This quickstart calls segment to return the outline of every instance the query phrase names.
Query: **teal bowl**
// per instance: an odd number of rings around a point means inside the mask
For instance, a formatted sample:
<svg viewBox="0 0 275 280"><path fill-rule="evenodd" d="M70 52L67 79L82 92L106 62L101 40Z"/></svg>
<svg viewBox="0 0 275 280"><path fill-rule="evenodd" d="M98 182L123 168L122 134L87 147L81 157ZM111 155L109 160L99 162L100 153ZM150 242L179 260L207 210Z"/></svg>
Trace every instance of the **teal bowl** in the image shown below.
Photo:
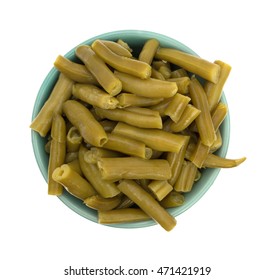
<svg viewBox="0 0 275 280"><path fill-rule="evenodd" d="M162 47L168 47L175 48L190 54L197 55L194 51L182 43L176 40L161 34L147 31L133 30L122 30L103 34L96 36L81 43L89 45L96 39L115 40L121 39L127 42L131 47L135 54L139 52L146 41L151 38L155 38L158 39ZM208 190L214 182L220 171L220 169L207 169L202 171L202 175L199 181L195 183L191 192L186 194L184 204L180 207L168 209L171 215L175 217L183 213L196 203L197 203ZM32 115L32 119L34 119L49 96L57 80L59 73L58 69L52 68L43 82L40 88L34 104ZM31 134L33 150L39 168L45 180L47 181L48 173L48 162L49 158L44 148L47 140L43 138L36 132L32 130ZM85 206L82 201L72 196L68 192L64 191L62 195L58 197L66 206L83 217L97 223L97 212ZM216 153L216 154L225 158L228 149L230 133L230 124L229 113L220 128L223 141L223 145ZM138 228L151 226L156 224L152 219L150 221L127 223L112 225L109 226L123 228ZM75 47L64 56L76 62L75 49ZM223 92L222 98L222 102L227 104L227 101Z"/></svg>

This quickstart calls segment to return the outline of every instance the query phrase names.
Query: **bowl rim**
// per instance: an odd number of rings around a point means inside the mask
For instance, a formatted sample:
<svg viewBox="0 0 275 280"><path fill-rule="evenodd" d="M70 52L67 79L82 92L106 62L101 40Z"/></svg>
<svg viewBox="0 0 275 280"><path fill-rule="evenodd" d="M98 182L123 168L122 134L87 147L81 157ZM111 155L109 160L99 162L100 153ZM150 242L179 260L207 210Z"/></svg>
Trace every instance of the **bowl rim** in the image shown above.
<svg viewBox="0 0 275 280"><path fill-rule="evenodd" d="M77 45L64 55L67 58L73 57L76 47L83 44L88 45L96 39L115 40L114 38L121 39L127 36L144 40L144 41L153 37L158 39L161 43L164 41L188 53L199 56L196 52L184 44L166 35L150 31L143 30L127 29L125 30L120 30L103 33L90 38ZM210 188L216 179L220 171L220 167L212 170L211 175L207 181L207 185L202 188L191 200L186 202L181 206L174 208L167 209L170 214L176 217L188 210L200 200ZM59 71L53 66L44 79L35 99L31 119L34 119L44 104L43 99L48 100L45 96L45 92L50 91L49 86L50 81L54 84L53 80L57 80ZM83 217L96 223L98 223L96 211L88 208L90 213L88 213L74 203L79 200L75 198L64 190L63 194L58 197L63 203L73 211ZM35 158L40 171L46 182L48 181L48 174L47 167L43 164L42 155L38 144L42 137L35 131L31 130L31 139ZM219 155L225 157L228 150L230 138L230 118L229 109L221 127L222 131L222 134L227 136L223 138L223 142L222 146L219 150ZM103 224L101 225L119 228L141 228L156 225L155 220L149 220L147 221L135 222L116 224ZM227 101L223 90L222 94L221 101L228 106Z"/></svg>

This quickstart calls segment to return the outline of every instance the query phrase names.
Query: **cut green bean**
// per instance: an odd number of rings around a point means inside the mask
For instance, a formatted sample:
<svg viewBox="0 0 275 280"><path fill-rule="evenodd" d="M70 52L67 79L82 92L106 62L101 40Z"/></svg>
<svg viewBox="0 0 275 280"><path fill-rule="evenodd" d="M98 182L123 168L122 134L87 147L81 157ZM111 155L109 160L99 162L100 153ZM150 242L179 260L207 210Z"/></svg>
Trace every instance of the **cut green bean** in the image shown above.
<svg viewBox="0 0 275 280"><path fill-rule="evenodd" d="M140 79L131 75L124 73L116 71L115 70L115 74L118 79L122 82L122 87L124 91L138 95L151 98L168 98L174 96L177 92L178 88L176 83L174 82L164 81L156 79L151 78L145 79Z"/></svg>
<svg viewBox="0 0 275 280"><path fill-rule="evenodd" d="M143 128L156 128L161 129L162 127L162 120L160 116L152 115L145 114L141 115L137 113L121 109L105 110L107 109L96 108L96 114L102 118L107 118L114 121L121 121L126 123L132 125Z"/></svg>
<svg viewBox="0 0 275 280"><path fill-rule="evenodd" d="M171 168L172 177L167 181L173 186L174 185L180 173L182 164L183 164L186 151L190 138L189 136L186 136L185 140L186 139L179 152L175 153L176 152L168 152L166 156L167 161L168 161Z"/></svg>
<svg viewBox="0 0 275 280"><path fill-rule="evenodd" d="M223 158L214 154L208 154L208 155L203 164L203 167L206 168L231 168L239 166L242 163L246 160L246 157L243 157L239 159L231 159Z"/></svg>
<svg viewBox="0 0 275 280"><path fill-rule="evenodd" d="M144 190L138 184L131 180L122 180L118 186L119 189L132 200L147 214L153 219L167 231L172 230L176 224L175 218L168 213L153 197Z"/></svg>
<svg viewBox="0 0 275 280"><path fill-rule="evenodd" d="M65 114L69 120L79 131L81 135L85 140L89 144L100 147L104 145L107 141L107 136L103 128L93 116L91 112L84 106L78 102L74 100L67 100L63 106L63 110Z"/></svg>
<svg viewBox="0 0 275 280"><path fill-rule="evenodd" d="M106 211L111 210L117 207L121 202L121 196L118 196L120 195L110 198L104 198L99 195L94 195L90 197L89 197L84 200L84 204L90 208L100 211Z"/></svg>
<svg viewBox="0 0 275 280"><path fill-rule="evenodd" d="M197 175L197 168L192 162L188 161L184 161L184 163L182 166L180 174L174 186L174 190L178 192L189 192L191 191L195 181L195 179Z"/></svg>
<svg viewBox="0 0 275 280"><path fill-rule="evenodd" d="M119 102L116 98L107 93L103 90L94 85L82 84L76 83L78 84L74 84L72 91L72 94L77 98L91 105L96 106L100 108L107 109L112 109L116 108Z"/></svg>
<svg viewBox="0 0 275 280"><path fill-rule="evenodd" d="M181 77L177 78L169 78L168 81L172 82L176 82L178 87L178 93L185 94L187 94L189 91L190 78L188 77Z"/></svg>
<svg viewBox="0 0 275 280"><path fill-rule="evenodd" d="M231 71L231 66L226 63L219 60L216 60L214 63L220 66L221 72L220 71L220 76L216 84L208 81L205 83L204 88L206 93L209 106L209 110L212 112L215 108L219 102L222 95L222 90L227 79Z"/></svg>
<svg viewBox="0 0 275 280"><path fill-rule="evenodd" d="M149 147L154 150L160 151L175 152L179 152L182 147L186 141L187 136L175 134L161 130L155 129L145 129L139 128L119 122L114 129L113 132L145 143Z"/></svg>
<svg viewBox="0 0 275 280"><path fill-rule="evenodd" d="M85 200L86 198L96 194L96 192L92 185L75 171L68 165L67 164L63 164L63 165L55 169L52 175L53 180L63 185L66 190L71 194L76 197L82 200Z"/></svg>
<svg viewBox="0 0 275 280"><path fill-rule="evenodd" d="M187 77L188 75L187 71L185 69L181 68L177 69L171 72L171 78L176 78Z"/></svg>
<svg viewBox="0 0 275 280"><path fill-rule="evenodd" d="M217 138L210 148L210 151L208 152L213 153L219 149L222 145L223 141L220 130L218 129L216 132Z"/></svg>
<svg viewBox="0 0 275 280"><path fill-rule="evenodd" d="M212 120L215 131L217 131L220 126L224 120L228 112L228 109L226 105L222 103L219 103L215 108L213 111L211 115Z"/></svg>
<svg viewBox="0 0 275 280"><path fill-rule="evenodd" d="M132 53L126 48L116 42L111 41L107 40L101 40L101 42L105 45L112 51L118 55L123 56L130 58L132 57Z"/></svg>
<svg viewBox="0 0 275 280"><path fill-rule="evenodd" d="M178 122L187 105L190 101L191 99L188 97L178 93L171 99L171 101L167 107L164 112L164 114L168 116L176 123Z"/></svg>
<svg viewBox="0 0 275 280"><path fill-rule="evenodd" d="M193 152L192 153L189 159L196 167L200 168L202 167L204 162L208 155L210 150L210 147L207 146L202 143L200 139L199 140L196 145Z"/></svg>
<svg viewBox="0 0 275 280"><path fill-rule="evenodd" d="M66 128L65 121L61 115L60 114L56 114L53 118L52 124L51 135L52 140L51 143L49 160L48 169L48 194L53 195L61 195L63 191L63 189L62 185L57 182L53 180L52 175L55 169L63 164L65 160L66 150Z"/></svg>
<svg viewBox="0 0 275 280"><path fill-rule="evenodd" d="M132 53L133 51L128 44L128 43L121 39L118 39L117 42L117 44L121 45L123 47L128 50L128 51Z"/></svg>
<svg viewBox="0 0 275 280"><path fill-rule="evenodd" d="M85 66L86 65L79 64L72 61L63 56L59 55L56 59L54 63L54 65L58 70L69 78L73 81L81 83L85 83L98 85L98 83L96 79L91 73Z"/></svg>
<svg viewBox="0 0 275 280"><path fill-rule="evenodd" d="M183 205L184 201L184 197L183 194L175 191L171 191L161 202L160 200L160 205L165 208L172 208L177 207Z"/></svg>
<svg viewBox="0 0 275 280"><path fill-rule="evenodd" d="M148 187L155 198L159 201L160 201L166 197L173 189L173 187L169 184L167 180L152 180L148 186Z"/></svg>
<svg viewBox="0 0 275 280"><path fill-rule="evenodd" d="M49 97L38 114L32 122L30 128L39 133L41 137L45 137L51 128L53 117L56 114L62 114L62 109L63 103L71 97L72 88L73 84L73 81L65 76L65 75L61 73Z"/></svg>
<svg viewBox="0 0 275 280"><path fill-rule="evenodd" d="M179 50L168 48L159 48L156 53L155 58L160 59L167 61L185 69L186 70L200 76L205 79L214 83L217 83L220 75L220 67L218 64L212 63L206 60L194 55L189 54Z"/></svg>
<svg viewBox="0 0 275 280"><path fill-rule="evenodd" d="M186 107L177 123L172 123L170 129L171 127L171 131L175 132L179 132L184 130L185 129L198 117L201 112L201 111L197 109L197 108L190 104L189 103Z"/></svg>
<svg viewBox="0 0 275 280"><path fill-rule="evenodd" d="M163 100L163 98L149 98L129 93L122 93L117 96L116 97L119 102L119 107L122 108L132 106L147 107L152 106L157 104Z"/></svg>
<svg viewBox="0 0 275 280"><path fill-rule="evenodd" d="M145 212L138 208L127 208L125 209L117 209L106 211L98 211L98 222L101 224L115 224L124 223L135 222L146 221L152 219Z"/></svg>
<svg viewBox="0 0 275 280"><path fill-rule="evenodd" d="M107 198L113 197L119 194L120 192L115 183L112 182L103 178L102 177L100 172L96 164L89 164L84 160L85 153L89 150L82 145L80 148L79 153L79 161L81 169L83 173L86 178L95 189L102 197Z"/></svg>
<svg viewBox="0 0 275 280"><path fill-rule="evenodd" d="M87 163L92 164L97 164L97 163L101 158L106 157L122 157L124 154L111 150L105 149L103 148L93 147L84 154L84 159ZM109 139L108 140L109 142Z"/></svg>
<svg viewBox="0 0 275 280"><path fill-rule="evenodd" d="M123 153L127 155L132 156L138 157L146 159L150 159L152 155L152 149L148 148L143 142L126 137L115 133L110 133L112 134L107 134L108 138L108 142L103 145L104 148L115 151Z"/></svg>
<svg viewBox="0 0 275 280"><path fill-rule="evenodd" d="M159 41L155 39L150 39L146 41L139 55L138 59L141 61L145 62L150 65L151 65L152 62L156 52L159 46Z"/></svg>
<svg viewBox="0 0 275 280"><path fill-rule="evenodd" d="M158 70L163 76L166 80L170 78L171 76L171 72L170 65L166 63L166 65L160 66Z"/></svg>
<svg viewBox="0 0 275 280"><path fill-rule="evenodd" d="M190 86L190 96L193 104L197 109L201 111L201 112L197 117L195 120L198 131L201 138L202 143L207 146L211 146L214 142L216 139L216 135L214 127L210 113L208 104L207 99L207 97L203 88L197 79L193 76L191 79Z"/></svg>
<svg viewBox="0 0 275 280"><path fill-rule="evenodd" d="M105 90L107 92L112 96L119 94L122 88L122 85L119 79L115 77L113 73L108 67L102 59L95 54L91 47L84 45L82 45L76 48L76 56L85 64L87 68L95 77L99 83Z"/></svg>
<svg viewBox="0 0 275 280"><path fill-rule="evenodd" d="M67 152L77 152L79 150L80 144L81 144L83 139L78 130L76 127L72 126L69 130L66 137L66 146Z"/></svg>
<svg viewBox="0 0 275 280"><path fill-rule="evenodd" d="M152 78L165 81L165 79L163 75L157 70L153 68L151 70L151 78Z"/></svg>
<svg viewBox="0 0 275 280"><path fill-rule="evenodd" d="M115 69L124 73L127 73L134 76L138 77L142 79L148 79L151 75L151 66L145 62L133 59L123 56L118 55L113 52L99 40L97 38L92 44L92 48L97 55L106 63Z"/></svg>
<svg viewBox="0 0 275 280"><path fill-rule="evenodd" d="M98 162L98 166L101 173L103 179L106 180L118 181L122 179L143 179L162 180L166 180L170 179L171 175L171 169L169 165L168 161L161 159L155 159L151 160L134 157L121 157L119 158L101 158Z"/></svg>

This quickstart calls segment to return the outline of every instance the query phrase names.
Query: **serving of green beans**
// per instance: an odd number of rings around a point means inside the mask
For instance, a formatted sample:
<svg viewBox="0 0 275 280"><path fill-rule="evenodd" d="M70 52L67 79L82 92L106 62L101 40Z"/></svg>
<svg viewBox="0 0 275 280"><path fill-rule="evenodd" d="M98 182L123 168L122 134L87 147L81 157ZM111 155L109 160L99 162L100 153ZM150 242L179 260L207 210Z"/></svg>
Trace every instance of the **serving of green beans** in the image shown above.
<svg viewBox="0 0 275 280"><path fill-rule="evenodd" d="M49 155L48 174L48 194L59 196L65 191L81 201L89 211L97 211L99 224L113 224L146 221L152 219L168 232L176 226L176 220L167 209L182 206L185 202L185 194L191 192L204 173L205 168L233 168L244 162L246 158L232 159L222 158L215 153L223 144L222 134L220 128L228 113L227 105L221 101L223 87L231 70L231 66L220 60L212 62L176 49L163 47L157 39L151 37L143 44L138 54L132 51L131 46L122 40L112 41L97 39L89 45L82 44L75 48L75 55L79 62L72 61L61 55L57 56L53 66L61 73L48 99L29 127L47 141L45 149Z"/></svg>

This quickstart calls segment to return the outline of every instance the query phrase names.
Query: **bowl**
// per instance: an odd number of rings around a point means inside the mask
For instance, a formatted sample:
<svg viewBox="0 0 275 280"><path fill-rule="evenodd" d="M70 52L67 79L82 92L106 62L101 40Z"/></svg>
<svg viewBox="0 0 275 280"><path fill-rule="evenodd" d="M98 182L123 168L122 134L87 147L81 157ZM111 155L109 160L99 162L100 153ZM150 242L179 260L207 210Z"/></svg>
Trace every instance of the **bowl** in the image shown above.
<svg viewBox="0 0 275 280"><path fill-rule="evenodd" d="M135 53L139 52L146 41L151 38L156 38L162 47L168 47L175 48L190 54L197 55L194 51L182 43L174 39L164 35L148 31L134 30L121 30L98 35L83 42L81 44L91 45L94 40L99 39L110 40L114 41L120 39L124 40L128 43ZM209 189L217 177L221 169L209 169L202 170L202 175L199 181L195 183L191 192L186 194L185 195L185 201L183 205L176 208L172 208L168 209L169 213L175 217L181 214L198 202ZM32 120L36 116L49 96L57 80L59 73L58 69L52 68L44 80L38 92L34 105L32 115ZM49 157L44 148L47 139L42 137L36 132L32 130L31 134L33 150L39 169L47 183L48 171L48 163ZM65 205L78 214L89 220L97 223L97 212L84 205L82 201L74 197L64 190L63 194L58 197ZM216 154L222 157L225 157L228 149L230 132L230 122L229 115L228 113L220 128L221 133L223 140L223 144ZM111 225L108 226L123 228L136 228L152 226L156 224L152 219L148 221L127 223ZM73 61L77 60L75 53L75 47L64 56ZM221 100L223 103L227 105L226 97L223 92Z"/></svg>

